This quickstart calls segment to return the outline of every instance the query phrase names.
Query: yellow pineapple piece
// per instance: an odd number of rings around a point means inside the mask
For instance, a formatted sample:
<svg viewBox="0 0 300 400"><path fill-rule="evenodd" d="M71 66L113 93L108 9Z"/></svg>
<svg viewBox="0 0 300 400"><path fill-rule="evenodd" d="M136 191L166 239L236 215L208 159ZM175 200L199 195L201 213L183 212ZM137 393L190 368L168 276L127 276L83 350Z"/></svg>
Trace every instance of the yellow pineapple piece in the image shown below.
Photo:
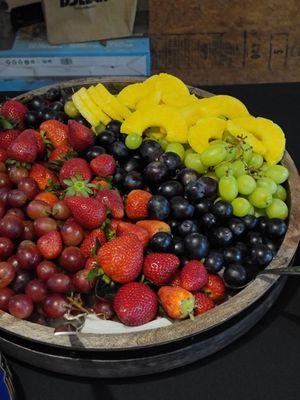
<svg viewBox="0 0 300 400"><path fill-rule="evenodd" d="M130 115L131 111L123 104L118 101L107 89L103 84L99 83L100 84L96 85L96 89L100 95L104 103L108 104L120 115L122 119L124 119Z"/></svg>
<svg viewBox="0 0 300 400"><path fill-rule="evenodd" d="M182 96L175 93L168 92L164 94L164 103L167 105L178 108L186 107L195 103L199 100L198 99L195 95L190 95Z"/></svg>
<svg viewBox="0 0 300 400"><path fill-rule="evenodd" d="M99 116L94 114L84 103L77 92L72 95L72 99L76 107L82 116L94 127L100 124L100 121Z"/></svg>
<svg viewBox="0 0 300 400"><path fill-rule="evenodd" d="M162 102L166 104L168 104L168 99L170 99L170 97L179 96L185 97L190 95L189 90L185 84L178 78L172 75L166 73L163 73L159 74L157 79L155 82L155 87L162 92Z"/></svg>
<svg viewBox="0 0 300 400"><path fill-rule="evenodd" d="M88 94L101 110L111 118L119 121L123 121L123 118L108 104L103 101L100 95L94 86L90 86L87 90Z"/></svg>
<svg viewBox="0 0 300 400"><path fill-rule="evenodd" d="M105 125L107 125L111 120L101 109L91 98L88 93L86 88L83 87L77 91L78 94L84 104L99 120L101 122Z"/></svg>
<svg viewBox="0 0 300 400"><path fill-rule="evenodd" d="M161 92L157 90L153 90L147 95L141 99L140 99L136 105L136 109L146 109L149 107L151 107L159 104L161 99Z"/></svg>
<svg viewBox="0 0 300 400"><path fill-rule="evenodd" d="M226 127L226 121L222 119L215 117L207 117L199 119L197 123L191 127L188 132L188 142L193 150L198 153L202 153L209 145L209 142L213 139L221 139L224 131Z"/></svg>
<svg viewBox="0 0 300 400"><path fill-rule="evenodd" d="M153 88L152 89L151 85L147 86L142 83L135 83L127 86L121 90L117 96L117 100L121 103L127 107L131 109L135 109L138 102L140 100L151 92Z"/></svg>
<svg viewBox="0 0 300 400"><path fill-rule="evenodd" d="M219 116L223 116L229 119L231 119L250 115L245 105L241 101L234 97L226 95L217 95L205 99L205 104L204 111L207 116L213 116L217 117Z"/></svg>
<svg viewBox="0 0 300 400"><path fill-rule="evenodd" d="M189 127L193 125L201 118L206 117L206 114L204 110L206 99L197 99L197 101L191 103L191 104L181 108L178 110L182 116L183 116L187 123Z"/></svg>
<svg viewBox="0 0 300 400"><path fill-rule="evenodd" d="M132 113L123 123L121 127L121 133L127 134L134 133L142 135L145 130L151 127L161 127L165 129L166 133L166 140L173 142L187 143L187 124L182 116L172 108L165 105L157 105L146 109L139 109Z"/></svg>

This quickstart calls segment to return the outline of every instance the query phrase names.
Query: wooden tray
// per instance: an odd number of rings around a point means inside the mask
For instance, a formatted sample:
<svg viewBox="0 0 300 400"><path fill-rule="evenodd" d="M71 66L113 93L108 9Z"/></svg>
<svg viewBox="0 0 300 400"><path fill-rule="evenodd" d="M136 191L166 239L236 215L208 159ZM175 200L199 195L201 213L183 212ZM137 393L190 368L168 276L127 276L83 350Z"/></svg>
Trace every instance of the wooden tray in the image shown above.
<svg viewBox="0 0 300 400"><path fill-rule="evenodd" d="M0 348L11 355L45 368L72 374L90 376L127 376L157 372L168 369L194 361L220 349L245 332L259 320L274 302L283 286L284 281L276 276L269 275L258 277L249 285L227 301L205 314L195 318L195 321L187 320L175 323L167 327L134 333L122 334L78 334L78 336L54 336L52 328L42 326L18 319L4 312L0 312ZM282 164L289 169L290 175L288 183L290 212L288 230L284 240L276 256L267 269L286 267L290 264L297 248L300 235L300 184L298 172L292 159L286 151ZM26 101L35 95L42 94L51 87L58 87L70 93L80 87L90 85L101 81L113 92L117 92L129 83L143 80L137 77L110 78L94 78L74 80L36 90L17 97ZM178 346L184 350L188 342L190 347L194 341L211 340L209 351L195 352L191 348L187 357L178 358L174 364L169 357L164 357L163 365L159 365L150 359L165 353L165 346ZM214 95L207 92L190 86L190 91L200 97L208 97ZM148 359L148 363L138 364L136 358L128 355L139 354L138 358ZM60 360L61 356L66 361L63 363L53 361ZM111 358L114 368L108 367L108 359L111 367ZM85 363L77 363L82 359Z"/></svg>

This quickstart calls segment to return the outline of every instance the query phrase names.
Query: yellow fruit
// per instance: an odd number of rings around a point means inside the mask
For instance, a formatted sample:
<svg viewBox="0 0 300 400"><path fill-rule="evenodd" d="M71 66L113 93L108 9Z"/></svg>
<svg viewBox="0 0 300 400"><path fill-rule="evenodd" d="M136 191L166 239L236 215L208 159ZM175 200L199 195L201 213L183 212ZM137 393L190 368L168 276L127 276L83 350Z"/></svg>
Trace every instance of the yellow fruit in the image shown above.
<svg viewBox="0 0 300 400"><path fill-rule="evenodd" d="M100 121L99 117L92 112L84 103L77 92L72 95L72 99L76 107L80 113L92 126L96 126L99 125Z"/></svg>
<svg viewBox="0 0 300 400"><path fill-rule="evenodd" d="M161 91L162 93L162 101L167 104L168 99L173 96L180 96L184 97L189 95L189 91L186 85L178 78L172 75L165 73L160 73L162 74L159 74L157 80L156 78L155 85L156 89Z"/></svg>
<svg viewBox="0 0 300 400"><path fill-rule="evenodd" d="M165 105L158 105L144 109L140 109L135 111L124 121L121 127L121 133L127 134L134 133L141 135L147 128L154 127L161 127L165 129L166 133L166 140L172 142L187 143L187 126L185 121L181 115L173 109Z"/></svg>
<svg viewBox="0 0 300 400"><path fill-rule="evenodd" d="M119 121L123 121L123 118L108 104L103 101L99 93L94 86L92 86L88 88L87 91L89 95L92 99L98 106L104 112L111 118Z"/></svg>
<svg viewBox="0 0 300 400"><path fill-rule="evenodd" d="M241 137L252 147L255 152L261 155L264 155L267 151L265 146L260 139L259 139L253 134L237 124L235 120L228 120L226 130L227 128L228 132L237 137Z"/></svg>
<svg viewBox="0 0 300 400"><path fill-rule="evenodd" d="M154 90L137 102L136 107L136 109L146 109L149 107L151 107L159 104L161 99L161 92L157 90Z"/></svg>
<svg viewBox="0 0 300 400"><path fill-rule="evenodd" d="M233 120L234 124L248 131L254 135L264 146L266 150L264 154L263 154L266 161L270 164L275 164L279 162L282 158L284 153L285 147L285 136L281 128L270 120L265 118L248 116L249 117L239 118Z"/></svg>
<svg viewBox="0 0 300 400"><path fill-rule="evenodd" d="M231 119L250 115L245 105L241 101L234 97L226 95L217 95L205 99L205 103L204 110L206 116L213 116L217 117L219 116L223 116L229 119Z"/></svg>
<svg viewBox="0 0 300 400"><path fill-rule="evenodd" d="M183 96L176 94L178 93L173 93L169 92L164 94L164 98L163 99L165 104L174 107L179 108L186 107L192 104L195 104L198 100L196 96L194 95L189 95Z"/></svg>
<svg viewBox="0 0 300 400"><path fill-rule="evenodd" d="M83 103L99 120L99 122L101 122L106 125L110 122L111 118L108 117L97 105L91 98L88 93L86 88L82 87L84 88L79 89L78 92L77 92Z"/></svg>
<svg viewBox="0 0 300 400"><path fill-rule="evenodd" d="M118 101L120 102L127 107L131 109L135 109L137 104L139 100L146 96L152 91L152 87L150 85L148 86L144 85L144 83L135 83L127 86L121 90L117 96Z"/></svg>
<svg viewBox="0 0 300 400"><path fill-rule="evenodd" d="M214 117L207 117L205 118L199 119L197 123L189 129L188 134L188 142L193 150L201 154L209 145L210 139L221 139L224 131L226 127L226 121L222 119Z"/></svg>
<svg viewBox="0 0 300 400"><path fill-rule="evenodd" d="M201 118L206 117L205 110L204 112L204 107L206 100L207 99L196 99L198 100L194 102L187 106L183 107L178 110L182 116L183 116L187 123L189 127L193 125Z"/></svg>
<svg viewBox="0 0 300 400"><path fill-rule="evenodd" d="M110 106L124 119L130 115L131 113L129 109L123 104L118 101L117 98L110 93L103 84L99 83L100 84L96 85L96 89L104 103L109 105Z"/></svg>

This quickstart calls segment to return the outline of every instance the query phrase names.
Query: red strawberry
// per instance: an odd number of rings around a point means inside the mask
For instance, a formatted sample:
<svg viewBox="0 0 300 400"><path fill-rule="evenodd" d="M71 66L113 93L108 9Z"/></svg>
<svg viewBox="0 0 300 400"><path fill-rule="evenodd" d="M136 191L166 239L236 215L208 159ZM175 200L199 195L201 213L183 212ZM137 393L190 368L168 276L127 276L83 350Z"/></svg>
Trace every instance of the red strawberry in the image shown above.
<svg viewBox="0 0 300 400"><path fill-rule="evenodd" d="M106 218L106 208L100 202L95 199L81 196L72 196L68 197L64 197L64 201L71 211L76 221L83 227L87 229L95 229L100 227Z"/></svg>
<svg viewBox="0 0 300 400"><path fill-rule="evenodd" d="M102 189L97 193L96 198L98 200L109 209L113 218L115 218L120 219L124 217L124 209L123 200L118 190L110 189Z"/></svg>
<svg viewBox="0 0 300 400"><path fill-rule="evenodd" d="M208 276L208 280L207 284L203 287L202 287L201 291L208 295L214 302L219 302L224 298L226 290L224 282L222 278L218 275L213 274L209 274Z"/></svg>
<svg viewBox="0 0 300 400"><path fill-rule="evenodd" d="M35 136L38 150L38 158L42 158L44 154L46 147L45 143L42 136L40 132L37 131L32 129L32 134Z"/></svg>
<svg viewBox="0 0 300 400"><path fill-rule="evenodd" d="M17 123L18 129L19 127L22 131L25 127L24 122L24 116L28 109L25 105L20 102L16 100L9 100L2 104L1 111L1 115L5 118L11 120L16 123Z"/></svg>
<svg viewBox="0 0 300 400"><path fill-rule="evenodd" d="M126 234L112 239L101 247L98 253L98 261L105 274L109 276L113 280L120 283L126 283L135 280L141 272L143 261L143 247L138 238L134 235L130 234Z"/></svg>
<svg viewBox="0 0 300 400"><path fill-rule="evenodd" d="M0 132L0 148L7 150L8 148L14 140L18 137L21 132L20 130L14 129L8 129Z"/></svg>
<svg viewBox="0 0 300 400"><path fill-rule="evenodd" d="M149 237L152 238L156 233L161 232L171 233L171 231L170 226L166 223L162 221L158 220L141 220L136 223L136 225L141 227L147 230L149 234Z"/></svg>
<svg viewBox="0 0 300 400"><path fill-rule="evenodd" d="M57 148L53 150L49 156L48 160L49 162L66 160L72 152L72 148L70 146L66 145L61 145L63 146L58 146Z"/></svg>
<svg viewBox="0 0 300 400"><path fill-rule="evenodd" d="M181 271L178 269L172 277L169 283L170 285L175 286L179 286L180 288L180 275Z"/></svg>
<svg viewBox="0 0 300 400"><path fill-rule="evenodd" d="M87 270L92 270L98 267L99 267L99 265L96 258L94 257L88 257L85 264L84 269Z"/></svg>
<svg viewBox="0 0 300 400"><path fill-rule="evenodd" d="M171 318L176 319L183 319L190 315L191 316L193 312L195 301L194 295L188 291L180 287L170 286L164 286L159 289L158 294L162 306L166 312Z"/></svg>
<svg viewBox="0 0 300 400"><path fill-rule="evenodd" d="M0 149L0 160L1 162L5 162L7 158L7 151L5 149L1 148Z"/></svg>
<svg viewBox="0 0 300 400"><path fill-rule="evenodd" d="M79 176L84 180L90 181L92 177L92 172L88 163L88 162L81 158L73 158L64 163L64 164L61 169L59 174L59 178L61 185L65 187L67 186L64 180L67 180L73 177Z"/></svg>
<svg viewBox="0 0 300 400"><path fill-rule="evenodd" d="M42 236L38 239L37 244L38 249L42 255L45 259L54 259L58 257L62 251L63 248L62 243L62 239L60 233L56 231L52 231Z"/></svg>
<svg viewBox="0 0 300 400"><path fill-rule="evenodd" d="M83 151L94 144L94 135L92 131L90 129L78 122L70 119L68 122L68 139L69 143L74 149L79 151Z"/></svg>
<svg viewBox="0 0 300 400"><path fill-rule="evenodd" d="M203 286L207 284L208 280L208 273L206 269L202 263L196 260L192 260L185 264L181 272L180 279L180 286L189 291L196 291L200 290Z"/></svg>
<svg viewBox="0 0 300 400"><path fill-rule="evenodd" d="M205 294L199 292L194 295L195 299L195 304L194 313L196 316L202 314L211 309L215 307L214 303L210 297Z"/></svg>
<svg viewBox="0 0 300 400"><path fill-rule="evenodd" d="M67 140L68 132L68 126L59 121L55 120L48 120L43 122L40 126L40 131L43 132L53 146L55 148L56 148L63 145L68 145L68 138Z"/></svg>
<svg viewBox="0 0 300 400"><path fill-rule="evenodd" d="M98 240L100 245L104 244L106 242L106 238L104 232L100 229L96 229L92 231L85 237L85 238L80 246L80 250L82 254L83 254L87 257L91 257L92 256L94 252L96 254L98 252L95 252L96 248L97 240Z"/></svg>
<svg viewBox="0 0 300 400"><path fill-rule="evenodd" d="M128 234L128 233L136 235L142 244L144 248L146 247L149 241L149 235L147 231L143 228L131 223L123 221L119 221L113 220L112 223L116 221L116 225L117 236L120 236L124 234Z"/></svg>
<svg viewBox="0 0 300 400"><path fill-rule="evenodd" d="M154 291L144 283L132 282L124 285L119 289L114 299L114 309L121 322L128 326L136 326L145 324L153 320L157 316L158 302L157 297Z"/></svg>
<svg viewBox="0 0 300 400"><path fill-rule="evenodd" d="M29 177L33 178L37 183L39 187L39 189L43 191L44 190L48 187L58 182L56 177L55 174L41 164L35 163L31 168L30 172Z"/></svg>
<svg viewBox="0 0 300 400"><path fill-rule="evenodd" d="M168 283L172 277L179 266L180 262L179 258L173 254L165 253L153 253L147 255L144 260L143 268L143 272L146 278L156 285L160 285Z"/></svg>
<svg viewBox="0 0 300 400"><path fill-rule="evenodd" d="M108 154L102 154L94 158L90 163L90 165L94 173L100 177L105 178L113 175L116 169L116 163L114 157Z"/></svg>
<svg viewBox="0 0 300 400"><path fill-rule="evenodd" d="M38 148L36 138L32 133L32 129L28 129L23 131L10 145L7 150L8 157L17 161L22 162L28 163L32 163L36 160L38 152Z"/></svg>
<svg viewBox="0 0 300 400"><path fill-rule="evenodd" d="M143 190L135 189L137 190L132 190L128 195L126 200L125 209L128 218L135 220L142 219L146 218L148 215L148 203L151 197L152 197L151 193L148 192Z"/></svg>

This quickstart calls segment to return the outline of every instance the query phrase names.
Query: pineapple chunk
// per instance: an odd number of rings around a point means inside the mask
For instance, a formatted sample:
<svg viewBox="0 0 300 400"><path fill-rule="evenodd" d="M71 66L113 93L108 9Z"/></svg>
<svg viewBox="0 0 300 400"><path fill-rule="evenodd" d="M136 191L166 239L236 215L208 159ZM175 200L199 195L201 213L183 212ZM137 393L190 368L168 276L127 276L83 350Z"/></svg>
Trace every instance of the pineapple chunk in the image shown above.
<svg viewBox="0 0 300 400"><path fill-rule="evenodd" d="M102 109L102 111L106 114L111 118L119 121L123 121L123 119L110 105L103 102L101 97L97 90L96 90L94 86L92 86L88 88L87 91L89 95L92 99L98 106L98 107Z"/></svg>
<svg viewBox="0 0 300 400"><path fill-rule="evenodd" d="M165 105L158 105L144 109L139 109L132 113L123 123L121 127L121 133L127 134L134 133L142 135L145 130L151 127L161 127L165 129L166 133L166 140L172 142L187 143L187 126L185 121L181 115L173 109Z"/></svg>
<svg viewBox="0 0 300 400"><path fill-rule="evenodd" d="M130 115L131 113L129 109L123 104L118 101L117 98L112 95L106 88L103 84L99 83L96 87L96 89L100 95L102 99L102 101L106 104L108 104L124 119Z"/></svg>
<svg viewBox="0 0 300 400"><path fill-rule="evenodd" d="M198 98L194 95L189 95L191 94L184 96L179 95L176 93L165 93L164 96L164 103L167 105L178 108L187 107L187 106L195 104L198 100Z"/></svg>
<svg viewBox="0 0 300 400"><path fill-rule="evenodd" d="M189 127L193 125L201 118L205 117L206 115L204 109L205 104L207 99L196 99L198 100L188 105L179 109L180 114L183 116L187 123Z"/></svg>
<svg viewBox="0 0 300 400"><path fill-rule="evenodd" d="M148 86L144 85L144 83L135 83L127 86L122 89L117 96L117 100L121 103L127 107L131 109L135 109L137 104L139 100L146 96L152 91L152 87L150 85Z"/></svg>
<svg viewBox="0 0 300 400"><path fill-rule="evenodd" d="M199 119L197 123L189 129L188 134L188 142L193 150L198 153L202 153L209 145L210 140L215 139L221 139L224 131L226 127L226 121L222 119L215 117L208 117Z"/></svg>
<svg viewBox="0 0 300 400"><path fill-rule="evenodd" d="M178 78L172 75L165 73L161 73L160 75L159 73L157 80L153 82L155 82L155 87L162 92L162 99L163 103L168 104L168 99L170 99L170 97L179 96L177 97L183 96L181 97L189 96L190 94L188 89L186 85Z"/></svg>
<svg viewBox="0 0 300 400"><path fill-rule="evenodd" d="M72 95L72 99L76 107L82 116L94 127L99 125L100 123L100 121L99 116L94 114L84 103L77 92Z"/></svg>
<svg viewBox="0 0 300 400"><path fill-rule="evenodd" d="M84 104L99 120L101 122L105 125L106 125L110 122L111 118L110 118L104 113L103 112L91 98L88 93L86 88L83 87L77 91L78 94Z"/></svg>
<svg viewBox="0 0 300 400"><path fill-rule="evenodd" d="M161 99L161 92L157 90L154 90L140 100L138 102L136 105L136 109L146 109L149 107L151 107L159 104Z"/></svg>
<svg viewBox="0 0 300 400"><path fill-rule="evenodd" d="M206 116L215 116L213 117L223 116L229 119L231 119L250 115L245 105L241 101L234 97L226 95L217 95L204 99L206 100L204 110Z"/></svg>

